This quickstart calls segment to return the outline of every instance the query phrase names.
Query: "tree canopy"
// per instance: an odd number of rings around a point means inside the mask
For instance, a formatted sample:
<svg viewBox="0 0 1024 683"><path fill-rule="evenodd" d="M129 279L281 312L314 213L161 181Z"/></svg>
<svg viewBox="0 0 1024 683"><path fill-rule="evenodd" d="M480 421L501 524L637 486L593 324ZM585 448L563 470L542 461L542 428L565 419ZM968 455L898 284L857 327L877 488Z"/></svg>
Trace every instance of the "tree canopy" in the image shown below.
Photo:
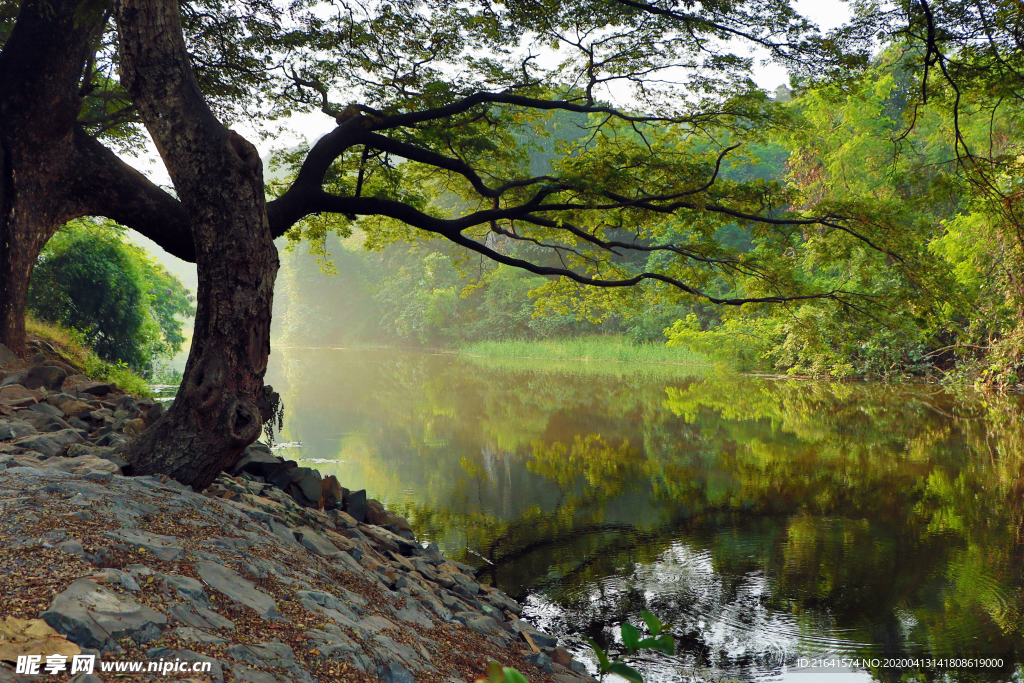
<svg viewBox="0 0 1024 683"><path fill-rule="evenodd" d="M200 266L197 335L179 402L133 453L194 435L194 453L175 456L185 479L188 459L213 462L194 482L198 485L257 433L276 258L270 239L288 233L317 239L327 227L345 232L358 224L372 246L425 235L443 238L466 252L549 279L542 293L568 310L615 307L638 295L645 305L674 296L733 306L785 304L874 318L885 294L921 298L932 307L941 277L898 202L858 192L812 198L812 184L726 172L734 165L756 163L755 146L795 127L794 111L757 88L750 77L755 47L788 66L800 91L827 82L846 93L878 39L906 46L905 131L913 131L924 108L945 103L953 122L956 173L981 191L978 200L1000 225L1015 227L1014 188L1002 189L1018 161L1011 145L975 146L962 124L971 106L996 117L1019 93L1019 23L1012 0L931 5L925 0L890 5L858 4L855 20L825 36L783 0L725 1L692 6L631 0L451 3L446 0L276 5L253 0L231 3L116 0L110 6L23 0L16 15L5 11L0 69L0 129L25 131L0 141L0 157L36 176L33 184L0 184L6 251L0 254L0 336L17 340L18 283L58 223L82 215L104 215L137 229ZM293 171L265 203L261 166L253 146L223 125L240 116L261 121L317 110L338 124L330 134L283 160ZM141 123L153 138L176 186L174 196L148 183L102 147L136 145ZM557 115L576 114L579 136L559 137L547 170L529 161ZM31 153L42 140L55 164L32 166ZM46 101L62 103L43 116ZM890 140L907 145L909 133Z"/></svg>

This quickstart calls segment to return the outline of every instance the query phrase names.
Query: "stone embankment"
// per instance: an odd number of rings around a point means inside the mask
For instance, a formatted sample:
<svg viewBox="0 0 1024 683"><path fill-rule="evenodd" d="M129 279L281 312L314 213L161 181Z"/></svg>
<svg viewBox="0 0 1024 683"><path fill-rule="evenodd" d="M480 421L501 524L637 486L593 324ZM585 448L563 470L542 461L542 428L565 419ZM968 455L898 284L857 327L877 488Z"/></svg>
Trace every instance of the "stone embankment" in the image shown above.
<svg viewBox="0 0 1024 683"><path fill-rule="evenodd" d="M472 681L492 659L521 670L531 682L581 683L590 680L587 670L552 639L519 617L521 607L502 592L476 581L471 568L445 557L436 546L417 543L407 522L360 492L348 492L332 479L275 457L263 446L250 447L241 461L201 495L165 477L125 477L130 467L119 455L129 440L159 417L159 406L78 375L48 348L25 364L0 349L0 543L0 683L70 679L80 683L126 679L256 683L350 681L395 683ZM209 663L208 672L167 674L102 670L135 662ZM96 656L94 672L71 675L70 666L48 674L46 654L71 657L77 653ZM14 664L18 655L43 654L39 675L17 673Z"/></svg>

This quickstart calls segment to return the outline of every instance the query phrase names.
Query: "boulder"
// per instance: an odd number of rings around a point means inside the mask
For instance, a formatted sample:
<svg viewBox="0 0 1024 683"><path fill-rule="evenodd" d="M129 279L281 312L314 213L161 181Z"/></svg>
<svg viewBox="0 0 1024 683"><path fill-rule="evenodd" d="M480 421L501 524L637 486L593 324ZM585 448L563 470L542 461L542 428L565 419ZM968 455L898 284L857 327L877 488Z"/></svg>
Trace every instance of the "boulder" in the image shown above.
<svg viewBox="0 0 1024 683"><path fill-rule="evenodd" d="M148 642L158 637L167 624L167 618L162 614L85 578L76 581L54 599L49 608L40 615L49 625L79 646L106 652L119 650L118 640L128 637L139 643Z"/></svg>
<svg viewBox="0 0 1024 683"><path fill-rule="evenodd" d="M45 398L41 392L34 390L30 390L19 384L11 384L0 389L0 402L15 408L22 407L28 407L37 403Z"/></svg>
<svg viewBox="0 0 1024 683"><path fill-rule="evenodd" d="M26 376L25 387L31 389L35 389L44 388L48 390L55 390L60 388L68 375L65 370L57 366L47 365L48 366L33 367L25 372Z"/></svg>
<svg viewBox="0 0 1024 683"><path fill-rule="evenodd" d="M382 503L373 499L366 500L366 510L365 521L370 524L382 526L388 523L388 514Z"/></svg>
<svg viewBox="0 0 1024 683"><path fill-rule="evenodd" d="M550 657L542 652L538 653L533 653L524 657L525 660L532 664L545 673L552 673L553 671L552 661Z"/></svg>
<svg viewBox="0 0 1024 683"><path fill-rule="evenodd" d="M65 416L81 418L88 415L93 409L91 405L70 395L64 393L46 398L47 402L55 405L63 412Z"/></svg>
<svg viewBox="0 0 1024 683"><path fill-rule="evenodd" d="M58 408L48 402L43 403L38 403L29 407L30 411L37 413L62 418L66 415Z"/></svg>
<svg viewBox="0 0 1024 683"><path fill-rule="evenodd" d="M28 372L24 370L11 373L5 373L5 376L2 382L0 382L0 387L4 387L14 385L24 386L27 382Z"/></svg>
<svg viewBox="0 0 1024 683"><path fill-rule="evenodd" d="M352 491L347 498L345 512L358 522L363 522L366 520L367 508L366 490Z"/></svg>
<svg viewBox="0 0 1024 683"><path fill-rule="evenodd" d="M382 683L415 683L415 679L412 673L406 667L399 663L392 661L379 669L379 677Z"/></svg>
<svg viewBox="0 0 1024 683"><path fill-rule="evenodd" d="M26 436L37 434L38 430L32 425L19 419L11 418L12 419L0 420L0 440L7 441L5 440L15 439Z"/></svg>
<svg viewBox="0 0 1024 683"><path fill-rule="evenodd" d="M291 484L289 492L296 501L301 505L318 509L322 507L322 479L320 473L316 470L311 468L297 467L290 471Z"/></svg>
<svg viewBox="0 0 1024 683"><path fill-rule="evenodd" d="M59 455L62 451L64 445L51 437L51 435L34 435L21 438L14 441L14 444L21 448L35 451L49 458Z"/></svg>
<svg viewBox="0 0 1024 683"><path fill-rule="evenodd" d="M348 494L348 489L342 487L334 475L329 475L322 480L322 492L324 508L328 510L335 509L339 509L343 507L345 499Z"/></svg>
<svg viewBox="0 0 1024 683"><path fill-rule="evenodd" d="M83 375L74 375L66 377L62 384L65 391L75 394L88 394L94 396L104 396L116 390L116 384L112 382L100 382L94 381Z"/></svg>
<svg viewBox="0 0 1024 683"><path fill-rule="evenodd" d="M19 360L18 356L5 345L0 343L0 365L7 367Z"/></svg>
<svg viewBox="0 0 1024 683"><path fill-rule="evenodd" d="M253 475L265 478L282 467L283 459L273 455L269 447L261 443L254 443L247 447L243 452L242 458L232 467L232 473L237 474L243 471Z"/></svg>
<svg viewBox="0 0 1024 683"><path fill-rule="evenodd" d="M342 552L332 543L318 534L313 529L304 526L294 530L295 537L305 548L317 554L330 557L338 555Z"/></svg>
<svg viewBox="0 0 1024 683"><path fill-rule="evenodd" d="M32 425L39 432L54 432L67 429L72 429L72 426L67 422L59 417L41 412L32 410L26 411L19 415L22 420ZM54 409L46 404L37 404L32 408L41 407Z"/></svg>

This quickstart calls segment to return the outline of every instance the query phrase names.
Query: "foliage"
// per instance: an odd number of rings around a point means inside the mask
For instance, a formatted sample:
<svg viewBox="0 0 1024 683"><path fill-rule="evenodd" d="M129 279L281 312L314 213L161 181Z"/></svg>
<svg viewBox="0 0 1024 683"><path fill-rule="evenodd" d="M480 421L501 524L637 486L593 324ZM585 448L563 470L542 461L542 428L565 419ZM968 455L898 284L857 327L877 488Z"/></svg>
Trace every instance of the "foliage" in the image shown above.
<svg viewBox="0 0 1024 683"><path fill-rule="evenodd" d="M843 231L803 231L790 247L798 276L820 289L841 288L857 297L843 302L820 300L795 301L773 308L750 305L701 321L693 314L666 327L670 345L683 346L735 362L740 367L838 376L883 376L948 372L991 346L994 338L1011 338L1018 319L1011 282L1016 270L999 235L998 220L963 173L954 151L960 139L975 147L987 136L1013 140L1014 122L989 110L961 109L954 127L951 111L940 107L916 108L909 103L921 77L912 69L915 51L895 46L882 54L865 77L853 83L821 86L799 92L791 105L802 124L784 139L792 151L788 161L789 182L799 190L798 200L810 208L845 206L844 211L862 211L863 222L886 227L875 235L879 249ZM1016 384L1016 359L999 360L999 353L991 354L986 372Z"/></svg>
<svg viewBox="0 0 1024 683"><path fill-rule="evenodd" d="M671 634L665 632L665 627L657 617L644 609L641 614L649 632L649 637L641 638L639 630L629 623L622 623L621 628L621 640L629 656L641 650L654 650L670 655L675 654L675 641ZM587 639L598 660L599 680L603 681L607 673L616 674L633 683L643 683L643 678L640 673L620 659L610 660L605 651L592 639ZM526 683L526 679L515 668L503 667L497 662L493 661L489 663L486 676L479 676L474 680L492 683Z"/></svg>
<svg viewBox="0 0 1024 683"><path fill-rule="evenodd" d="M112 363L99 358L88 345L83 334L77 330L64 327L58 324L41 321L29 316L26 320L26 329L29 334L42 338L57 348L88 376L99 381L112 381L121 389L136 396L152 396L148 381L123 363Z"/></svg>
<svg viewBox="0 0 1024 683"><path fill-rule="evenodd" d="M77 220L59 231L43 250L35 267L28 295L28 308L37 318L80 331L84 342L101 358L114 364L123 363L144 374L150 374L157 358L170 358L180 350L183 341L181 317L194 314L191 297L180 282L139 248L126 242L122 229L112 224Z"/></svg>

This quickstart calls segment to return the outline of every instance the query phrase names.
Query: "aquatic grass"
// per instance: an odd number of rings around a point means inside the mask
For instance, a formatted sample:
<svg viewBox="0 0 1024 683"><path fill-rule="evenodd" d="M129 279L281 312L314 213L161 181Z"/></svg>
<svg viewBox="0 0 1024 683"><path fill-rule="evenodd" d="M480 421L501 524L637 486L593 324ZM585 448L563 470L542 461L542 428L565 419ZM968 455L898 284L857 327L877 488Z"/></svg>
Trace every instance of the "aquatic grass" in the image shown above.
<svg viewBox="0 0 1024 683"><path fill-rule="evenodd" d="M636 345L616 336L592 336L562 340L527 341L517 340L478 342L461 346L456 352L474 364L485 368L506 371L527 371L600 376L641 376L654 379L664 379L707 375L715 367L705 355L683 348L671 348L661 345Z"/></svg>
<svg viewBox="0 0 1024 683"><path fill-rule="evenodd" d="M459 352L466 355L496 358L525 358L551 360L566 360L590 362L605 361L624 363L668 363L684 365L706 365L711 363L707 356L685 348L671 348L664 345L646 344L632 344L620 336L597 335L569 339L533 341L522 340L484 341L459 346Z"/></svg>

